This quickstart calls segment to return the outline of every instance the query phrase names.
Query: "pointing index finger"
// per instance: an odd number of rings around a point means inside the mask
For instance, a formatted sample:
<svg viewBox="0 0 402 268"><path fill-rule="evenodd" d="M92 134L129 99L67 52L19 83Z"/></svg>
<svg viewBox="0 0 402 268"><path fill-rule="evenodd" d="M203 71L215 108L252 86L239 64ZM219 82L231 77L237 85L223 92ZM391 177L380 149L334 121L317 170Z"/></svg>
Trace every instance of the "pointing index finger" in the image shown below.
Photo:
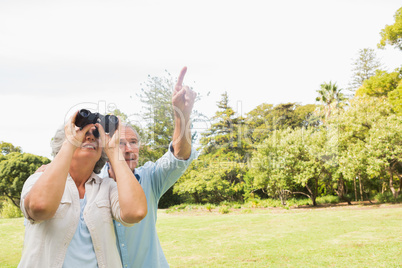
<svg viewBox="0 0 402 268"><path fill-rule="evenodd" d="M184 78L185 75L187 70L187 67L183 67L178 78L178 80L176 86L182 86L182 85Z"/></svg>

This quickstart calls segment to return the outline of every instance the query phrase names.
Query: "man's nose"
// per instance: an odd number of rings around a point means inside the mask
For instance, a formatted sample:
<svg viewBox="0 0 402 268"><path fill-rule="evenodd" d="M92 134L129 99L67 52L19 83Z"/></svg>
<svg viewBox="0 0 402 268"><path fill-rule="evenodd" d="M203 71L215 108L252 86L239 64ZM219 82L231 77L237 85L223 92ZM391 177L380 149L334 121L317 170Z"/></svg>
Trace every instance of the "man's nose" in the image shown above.
<svg viewBox="0 0 402 268"><path fill-rule="evenodd" d="M134 148L128 141L125 145L125 151L128 152L133 152Z"/></svg>

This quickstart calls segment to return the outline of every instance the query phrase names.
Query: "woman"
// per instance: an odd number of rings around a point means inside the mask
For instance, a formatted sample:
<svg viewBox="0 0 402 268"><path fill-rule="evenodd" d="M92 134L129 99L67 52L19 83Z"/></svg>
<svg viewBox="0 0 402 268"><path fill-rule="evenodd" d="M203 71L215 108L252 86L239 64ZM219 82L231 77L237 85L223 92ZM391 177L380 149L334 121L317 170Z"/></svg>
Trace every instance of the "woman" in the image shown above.
<svg viewBox="0 0 402 268"><path fill-rule="evenodd" d="M21 208L25 216L29 221L26 227L23 252L19 267L122 267L117 247L112 218L127 226L131 226L144 218L147 212L147 205L144 192L125 162L123 155L119 147L119 133L117 129L111 139L100 124L90 124L80 129L75 124L77 112L62 129L58 130L52 141L54 159L43 173L36 173L28 178L23 187L21 198ZM99 173L107 158L116 171L116 182L111 179L102 179L94 173ZM94 137L94 130L99 129L100 137Z"/></svg>

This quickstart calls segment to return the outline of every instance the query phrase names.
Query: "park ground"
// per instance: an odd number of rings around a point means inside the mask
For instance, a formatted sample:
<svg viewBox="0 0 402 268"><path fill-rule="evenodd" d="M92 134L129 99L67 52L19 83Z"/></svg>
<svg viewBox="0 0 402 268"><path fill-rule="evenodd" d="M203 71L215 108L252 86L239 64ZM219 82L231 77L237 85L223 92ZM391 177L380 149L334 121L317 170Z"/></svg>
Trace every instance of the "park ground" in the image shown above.
<svg viewBox="0 0 402 268"><path fill-rule="evenodd" d="M317 207L279 208L230 208L228 212L223 212L219 208L207 209L186 206L182 209L171 209L159 210L157 228L163 249L171 267L388 267L402 267L402 204L372 204L359 202L352 205L341 204L323 205ZM24 227L22 217L13 219L0 219L0 267L17 267L22 248Z"/></svg>

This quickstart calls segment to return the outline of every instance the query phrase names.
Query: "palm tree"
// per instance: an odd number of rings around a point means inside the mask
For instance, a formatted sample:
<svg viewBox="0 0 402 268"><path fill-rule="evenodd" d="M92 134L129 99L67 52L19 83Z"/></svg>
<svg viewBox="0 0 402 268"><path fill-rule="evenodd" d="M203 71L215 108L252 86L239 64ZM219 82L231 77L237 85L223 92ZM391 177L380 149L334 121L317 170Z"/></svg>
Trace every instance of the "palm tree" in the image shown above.
<svg viewBox="0 0 402 268"><path fill-rule="evenodd" d="M324 112L325 118L328 118L331 114L331 113L334 108L338 109L342 107L347 99L343 93L342 94L342 89L338 89L338 86L330 81L329 83L325 83L321 84L321 89L317 90L317 91L319 95L316 99L317 102L321 102L323 104L324 108Z"/></svg>

